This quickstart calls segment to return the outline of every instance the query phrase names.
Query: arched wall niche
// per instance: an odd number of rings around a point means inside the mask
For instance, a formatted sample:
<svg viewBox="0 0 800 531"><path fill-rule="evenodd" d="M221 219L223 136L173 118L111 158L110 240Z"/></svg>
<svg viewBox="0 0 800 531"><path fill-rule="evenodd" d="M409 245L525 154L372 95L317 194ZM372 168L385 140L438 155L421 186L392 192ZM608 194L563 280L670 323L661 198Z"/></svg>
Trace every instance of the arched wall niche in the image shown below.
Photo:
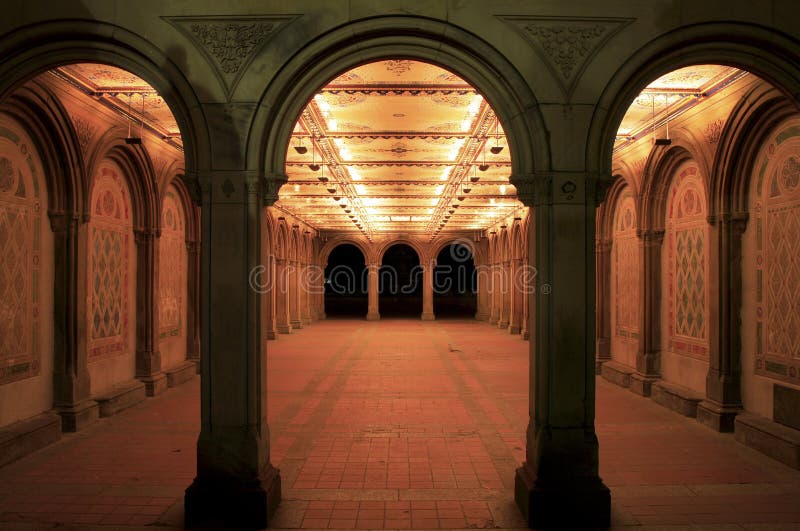
<svg viewBox="0 0 800 531"><path fill-rule="evenodd" d="M771 83L786 95L797 108L800 91L800 70L795 59L800 55L800 46L792 37L756 24L736 22L706 22L675 29L658 36L632 54L606 85L599 99L589 130L586 158L586 168L601 175L612 175L612 159L614 136L631 102L651 81L671 71L687 66L702 64L722 64L736 67L755 74Z"/></svg>
<svg viewBox="0 0 800 531"><path fill-rule="evenodd" d="M16 118L0 111L0 231L4 235L0 242L0 298L3 302L0 312L0 427L40 414L52 408L53 400L54 347L56 330L54 318L54 240L48 219L48 181L36 143Z"/></svg>

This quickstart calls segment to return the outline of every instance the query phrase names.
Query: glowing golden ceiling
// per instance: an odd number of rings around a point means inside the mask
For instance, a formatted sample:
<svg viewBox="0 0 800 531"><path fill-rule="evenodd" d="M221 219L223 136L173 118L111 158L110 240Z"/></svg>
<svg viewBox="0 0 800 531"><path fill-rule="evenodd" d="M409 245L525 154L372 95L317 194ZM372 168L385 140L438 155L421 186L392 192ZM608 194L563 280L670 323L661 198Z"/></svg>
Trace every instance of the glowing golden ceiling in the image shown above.
<svg viewBox="0 0 800 531"><path fill-rule="evenodd" d="M133 133L137 133L142 125L158 136L178 147L182 146L180 134L176 121L167 104L149 84L139 77L119 68L101 64L83 63L68 65L54 69L53 74L67 81L84 93L96 98L98 102L124 115L129 115Z"/></svg>
<svg viewBox="0 0 800 531"><path fill-rule="evenodd" d="M503 130L489 105L476 90L459 77L434 65L408 60L386 60L361 66L339 76L322 89L306 107L296 125L287 154L286 171L290 182L281 189L277 206L303 219L318 229L346 231L359 230L368 235L385 232L434 234L438 231L482 230L522 208L508 179L511 167L509 150Z"/></svg>
<svg viewBox="0 0 800 531"><path fill-rule="evenodd" d="M360 231L369 236L383 232L436 234L441 231L467 231L488 229L521 212L515 189L509 182L511 156L503 129L486 100L463 79L437 66L409 60L395 59L366 64L341 75L320 90L303 112L295 126L287 157L286 171L290 181L281 189L276 206L321 230ZM668 121L747 74L743 71L720 65L697 65L676 70L651 82L632 103L618 130L614 150L622 149L653 131L663 137ZM139 122L171 144L181 147L180 131L166 103L146 81L124 70L101 64L86 63L63 66L51 72L111 109L131 119L135 131Z"/></svg>

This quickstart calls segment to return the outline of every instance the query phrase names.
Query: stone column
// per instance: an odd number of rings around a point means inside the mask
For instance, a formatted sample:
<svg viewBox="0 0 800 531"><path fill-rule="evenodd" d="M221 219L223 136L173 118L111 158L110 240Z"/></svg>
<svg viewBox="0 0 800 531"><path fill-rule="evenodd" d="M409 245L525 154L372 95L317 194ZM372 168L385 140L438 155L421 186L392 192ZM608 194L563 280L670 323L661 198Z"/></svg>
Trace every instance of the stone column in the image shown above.
<svg viewBox="0 0 800 531"><path fill-rule="evenodd" d="M250 288L249 275L261 262L261 216L265 214L261 193L262 181L254 171L217 171L201 174L199 179L203 197L202 238L204 251L202 255L203 283L208 288L202 292L203 347L201 389L201 428L197 448L197 475L185 495L185 527L263 528L267 526L268 520L280 501L280 474L269 462L270 444L267 420L267 379L266 344L262 337L261 316L261 294Z"/></svg>
<svg viewBox="0 0 800 531"><path fill-rule="evenodd" d="M186 241L187 255L187 344L187 360L195 363L198 374L200 370L201 340L200 335L200 242L196 241Z"/></svg>
<svg viewBox="0 0 800 531"><path fill-rule="evenodd" d="M640 301L639 339L636 360L636 371L631 377L630 389L634 392L643 396L650 396L652 383L660 377L661 339L660 335L661 323L661 292L662 288L661 269L661 251L664 235L664 230L644 230L639 232L639 236L641 244Z"/></svg>
<svg viewBox="0 0 800 531"><path fill-rule="evenodd" d="M498 328L505 329L509 328L511 306L510 287L510 261L505 261L499 268L499 274L500 298L499 319L497 324Z"/></svg>
<svg viewBox="0 0 800 531"><path fill-rule="evenodd" d="M500 320L502 301L501 266L496 263L489 265L490 290L488 294L488 297L491 304L490 310L489 323L492 325L497 325Z"/></svg>
<svg viewBox="0 0 800 531"><path fill-rule="evenodd" d="M154 396L161 393L167 389L167 380L161 366L161 355L158 347L159 342L158 255L158 240L155 233L152 229L134 230L137 253L136 306L136 378L144 382L147 396Z"/></svg>
<svg viewBox="0 0 800 531"><path fill-rule="evenodd" d="M267 283L265 296L265 307L264 328L267 340L272 340L277 339L278 335L276 320L277 311L276 306L277 293L279 293L276 261L274 255L270 254L266 258L264 266L266 270L265 273Z"/></svg>
<svg viewBox="0 0 800 531"><path fill-rule="evenodd" d="M366 318L369 321L375 321L380 319L379 306L379 274L380 264L372 263L367 264L368 276L368 310Z"/></svg>
<svg viewBox="0 0 800 531"><path fill-rule="evenodd" d="M86 306L87 250L88 236L85 223L81 224L80 217L76 214L64 212L50 212L49 216L54 238L54 307L53 354L54 358L53 379L53 398L55 410L62 418L62 432L75 432L96 421L99 415L98 403L90 399L90 379L88 371L86 341L87 325Z"/></svg>
<svg viewBox="0 0 800 531"><path fill-rule="evenodd" d="M735 416L742 410L741 391L741 323L742 289L742 237L746 228L748 217L746 213L719 214L710 218L709 259L710 272L709 329L710 348L709 367L706 382L706 399L698 404L697 421L720 432L733 432Z"/></svg>
<svg viewBox="0 0 800 531"><path fill-rule="evenodd" d="M325 277L324 272L328 263L323 264L319 264L320 269L319 282L319 291L317 295L317 302L318 320L325 320L327 316L325 312Z"/></svg>
<svg viewBox="0 0 800 531"><path fill-rule="evenodd" d="M595 252L596 258L596 373L600 374L601 364L611 359L610 350L610 313L611 309L610 300L610 263L612 244L612 240L603 240L597 239Z"/></svg>
<svg viewBox="0 0 800 531"><path fill-rule="evenodd" d="M509 332L512 334L520 334L522 326L523 299L522 286L519 284L522 282L521 259L516 258L511 260L509 284L509 295L511 300L510 305Z"/></svg>
<svg viewBox="0 0 800 531"><path fill-rule="evenodd" d="M594 427L595 403L594 265L595 213L594 180L577 172L557 172L549 175L511 177L524 203L534 207L535 227L529 234L530 249L538 272L536 294L530 311L535 320L535 340L531 341L529 422L527 430L526 461L516 472L515 498L530 527L577 528L608 528L610 521L610 492L598 475L598 443Z"/></svg>
<svg viewBox="0 0 800 531"><path fill-rule="evenodd" d="M299 263L296 261L290 261L287 266L288 278L289 315L291 325L293 329L303 329L302 317L300 309L301 291L299 288Z"/></svg>
<svg viewBox="0 0 800 531"><path fill-rule="evenodd" d="M488 286L490 282L490 275L491 273L487 266L481 264L476 267L477 274L476 278L477 282L477 305L475 319L481 321L488 321L490 316L490 308Z"/></svg>
<svg viewBox="0 0 800 531"><path fill-rule="evenodd" d="M289 313L289 273L287 260L280 258L276 258L275 262L276 266L276 272L274 292L276 315L276 328L279 333L287 334L291 333L292 329Z"/></svg>
<svg viewBox="0 0 800 531"><path fill-rule="evenodd" d="M310 300L312 292L313 291L309 283L310 279L310 269L308 264L300 263L298 266L298 280L299 300L301 319L303 325L307 325L311 324L312 320L310 308Z"/></svg>
<svg viewBox="0 0 800 531"><path fill-rule="evenodd" d="M435 317L433 303L433 292L435 260L430 260L424 265L423 272L423 310L420 318L424 321L430 321L435 320Z"/></svg>

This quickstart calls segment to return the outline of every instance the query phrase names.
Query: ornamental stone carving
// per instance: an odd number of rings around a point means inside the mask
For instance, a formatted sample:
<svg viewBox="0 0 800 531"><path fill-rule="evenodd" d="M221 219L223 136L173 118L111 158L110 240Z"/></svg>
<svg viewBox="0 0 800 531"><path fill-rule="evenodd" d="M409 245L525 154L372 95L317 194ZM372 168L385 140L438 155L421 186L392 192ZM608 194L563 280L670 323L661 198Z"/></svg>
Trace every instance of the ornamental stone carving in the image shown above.
<svg viewBox="0 0 800 531"><path fill-rule="evenodd" d="M517 16L498 16L514 28L528 41L543 60L559 82L566 96L570 97L580 77L592 58L612 36L633 20L624 18L588 18Z"/></svg>
<svg viewBox="0 0 800 531"><path fill-rule="evenodd" d="M188 38L202 52L206 59L214 68L215 72L229 99L250 63L262 47L283 28L297 17L296 15L281 16L233 17L164 17L164 19L175 27Z"/></svg>

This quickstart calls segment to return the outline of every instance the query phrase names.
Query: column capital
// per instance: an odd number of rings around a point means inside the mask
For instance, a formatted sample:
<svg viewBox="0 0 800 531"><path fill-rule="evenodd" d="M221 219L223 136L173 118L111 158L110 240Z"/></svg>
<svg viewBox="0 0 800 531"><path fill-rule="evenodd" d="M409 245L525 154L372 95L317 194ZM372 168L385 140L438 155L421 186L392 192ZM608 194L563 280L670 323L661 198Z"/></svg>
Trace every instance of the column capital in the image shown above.
<svg viewBox="0 0 800 531"><path fill-rule="evenodd" d="M48 216L50 220L52 231L57 233L72 230L81 223L81 217L79 213L75 212L53 211L48 211Z"/></svg>
<svg viewBox="0 0 800 531"><path fill-rule="evenodd" d="M276 173L263 176L262 180L263 192L263 206L272 206L278 199L278 191L288 180L288 175L281 173Z"/></svg>
<svg viewBox="0 0 800 531"><path fill-rule="evenodd" d="M656 230L654 229L639 229L636 236L646 244L651 243L662 244L665 233L665 230L661 229Z"/></svg>
<svg viewBox="0 0 800 531"><path fill-rule="evenodd" d="M732 231L739 234L743 234L746 229L747 223L749 219L749 213L745 212L719 212L721 213L709 214L707 217L707 222L711 225L728 225Z"/></svg>
<svg viewBox="0 0 800 531"><path fill-rule="evenodd" d="M156 238L160 236L160 232L155 229L150 227L140 228L134 229L134 240L137 245L145 245L153 242Z"/></svg>

